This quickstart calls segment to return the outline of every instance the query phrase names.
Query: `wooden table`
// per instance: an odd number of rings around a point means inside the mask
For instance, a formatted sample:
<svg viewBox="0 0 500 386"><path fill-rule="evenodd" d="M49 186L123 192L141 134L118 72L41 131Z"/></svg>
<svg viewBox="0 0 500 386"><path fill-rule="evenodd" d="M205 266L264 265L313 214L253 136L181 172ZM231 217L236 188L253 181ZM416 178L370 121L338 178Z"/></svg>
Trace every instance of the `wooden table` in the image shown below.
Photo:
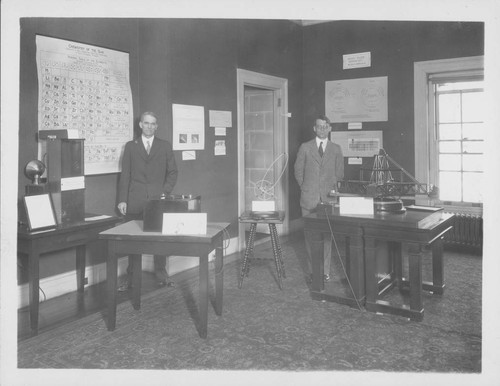
<svg viewBox="0 0 500 386"><path fill-rule="evenodd" d="M442 294L444 290L443 244L441 239L447 231L451 229L453 214L441 213L440 218L427 212L408 210L402 213L376 212L372 215L340 215L338 206L329 215L314 213L304 217L304 229L310 241L313 276L311 292L313 299L333 301L349 305L364 304L368 311L388 313L404 316L419 321L423 319L424 311L422 300L422 289L431 291L436 294ZM323 235L330 232L330 226L335 236L339 235L346 239L346 269L355 297L351 298L336 294L325 293L323 279ZM389 278L380 279L377 269L376 244L378 240L387 242L390 259L393 263L394 271ZM395 305L381 299L384 294L396 286L402 290L409 290L410 304L401 306ZM432 283L422 282L422 257L423 247L431 245L432 255ZM409 259L408 280L402 277L402 243L408 243Z"/></svg>
<svg viewBox="0 0 500 386"><path fill-rule="evenodd" d="M284 211L278 211L276 217L270 217L255 215L253 215L248 211L242 214L238 220L242 223L250 223L250 230L246 246L238 283L239 288L242 288L243 278L249 274L250 264L250 256L253 256L255 235L256 233L257 224L268 224L270 232L273 254L276 267L279 288L282 289L282 277L286 278L285 270L282 255L282 251L278 233L276 228L276 224L282 224L285 216Z"/></svg>
<svg viewBox="0 0 500 386"><path fill-rule="evenodd" d="M29 303L30 313L30 323L32 335L38 334L39 298L39 261L42 254L53 252L69 248L76 248L76 262L77 290L82 293L84 289L86 244L97 240L99 233L115 225L120 221L117 217L112 216L96 220L76 222L69 224L62 224L51 230L30 232L27 228L21 226L18 230L18 253L25 254L28 256ZM86 219L98 218L101 216L90 215L86 215Z"/></svg>
<svg viewBox="0 0 500 386"><path fill-rule="evenodd" d="M217 315L222 315L223 275L223 231L228 227L230 223L208 223L206 235L165 235L160 232L143 232L143 221L134 220L100 233L99 238L107 241L108 245L107 268L107 290L108 330L113 331L116 326L117 257L124 254L139 255L130 261L132 272L132 304L135 310L140 308L142 261L141 254L192 256L199 256L199 315L200 319L199 334L202 338L207 338L208 308L209 295L208 290L209 278L208 259L211 252L215 249L215 290L216 294L215 305L215 311Z"/></svg>

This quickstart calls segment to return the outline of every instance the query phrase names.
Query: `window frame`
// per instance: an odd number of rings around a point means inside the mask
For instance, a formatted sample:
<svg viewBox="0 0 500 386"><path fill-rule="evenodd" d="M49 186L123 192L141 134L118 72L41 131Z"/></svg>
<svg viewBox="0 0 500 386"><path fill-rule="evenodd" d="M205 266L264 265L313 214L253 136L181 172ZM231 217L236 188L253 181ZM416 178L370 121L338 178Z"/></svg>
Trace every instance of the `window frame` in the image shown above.
<svg viewBox="0 0 500 386"><path fill-rule="evenodd" d="M484 56L468 57L418 62L414 62L414 121L415 161L415 176L418 181L431 185L436 185L438 171L433 169L431 159L437 159L437 147L436 132L434 127L435 107L430 101L434 99L428 94L434 91L429 87L430 79L435 78L444 73L450 78L449 74L454 73L461 80L471 72L484 73ZM442 206L450 210L458 210L473 213L482 213L482 204L463 203L443 201L425 196L420 196L415 199L420 204Z"/></svg>

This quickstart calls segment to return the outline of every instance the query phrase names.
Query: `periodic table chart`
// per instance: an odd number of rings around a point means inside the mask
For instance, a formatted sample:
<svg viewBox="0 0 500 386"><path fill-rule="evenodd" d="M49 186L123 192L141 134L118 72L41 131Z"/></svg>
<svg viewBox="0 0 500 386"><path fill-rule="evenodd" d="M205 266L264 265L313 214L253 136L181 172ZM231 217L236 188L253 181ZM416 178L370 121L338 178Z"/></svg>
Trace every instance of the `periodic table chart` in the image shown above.
<svg viewBox="0 0 500 386"><path fill-rule="evenodd" d="M129 77L129 55L126 53L94 46L43 36L37 36L37 65L39 90L38 109L38 131L49 130L66 129L76 137L85 139L84 144L85 175L120 172L120 161L125 143L133 138L133 108ZM40 141L41 160L44 153L44 141Z"/></svg>

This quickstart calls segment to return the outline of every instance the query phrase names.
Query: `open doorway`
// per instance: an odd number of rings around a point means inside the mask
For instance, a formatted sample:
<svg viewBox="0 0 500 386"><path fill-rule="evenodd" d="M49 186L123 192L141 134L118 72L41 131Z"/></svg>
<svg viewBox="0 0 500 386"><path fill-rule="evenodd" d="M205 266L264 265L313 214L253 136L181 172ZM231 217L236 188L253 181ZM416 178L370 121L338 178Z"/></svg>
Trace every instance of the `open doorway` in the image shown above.
<svg viewBox="0 0 500 386"><path fill-rule="evenodd" d="M238 95L238 174L239 178L238 193L239 197L238 202L239 215L252 209L252 201L274 201L276 210L285 211L285 219L283 225L277 228L280 234L288 234L288 180L286 171L288 154L287 115L287 80L259 73L238 69L237 73ZM263 242L269 238L269 230L266 224L257 227L256 243ZM244 249L245 233L250 224L239 224L239 250Z"/></svg>

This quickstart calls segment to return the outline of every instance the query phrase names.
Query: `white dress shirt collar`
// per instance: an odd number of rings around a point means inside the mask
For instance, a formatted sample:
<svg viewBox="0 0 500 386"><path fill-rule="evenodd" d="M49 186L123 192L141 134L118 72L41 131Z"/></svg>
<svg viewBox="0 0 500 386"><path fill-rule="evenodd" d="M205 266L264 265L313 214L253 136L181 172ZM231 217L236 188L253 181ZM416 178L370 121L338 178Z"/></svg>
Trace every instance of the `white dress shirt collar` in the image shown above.
<svg viewBox="0 0 500 386"><path fill-rule="evenodd" d="M323 140L322 140L318 137L316 137L316 143L319 150L320 143L323 143L323 150L326 150L326 147L328 140L327 138Z"/></svg>
<svg viewBox="0 0 500 386"><path fill-rule="evenodd" d="M147 148L147 144L149 141L150 145L151 146L152 146L154 138L154 136L153 136L149 138L147 138L143 135L141 135L141 137L144 147Z"/></svg>

